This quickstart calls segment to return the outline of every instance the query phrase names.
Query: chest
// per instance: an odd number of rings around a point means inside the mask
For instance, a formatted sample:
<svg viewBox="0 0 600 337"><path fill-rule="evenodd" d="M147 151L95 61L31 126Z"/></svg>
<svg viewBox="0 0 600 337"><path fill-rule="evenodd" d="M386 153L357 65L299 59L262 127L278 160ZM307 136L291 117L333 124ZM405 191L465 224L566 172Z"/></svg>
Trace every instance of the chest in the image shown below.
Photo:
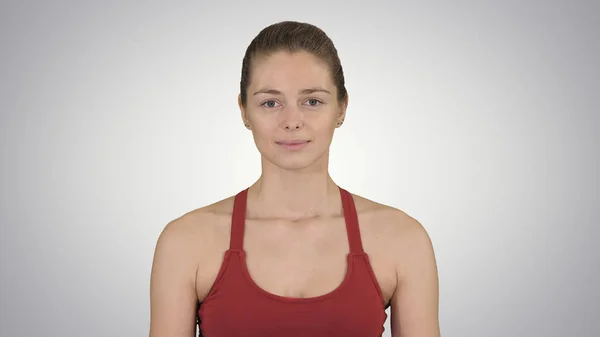
<svg viewBox="0 0 600 337"><path fill-rule="evenodd" d="M244 263L249 276L249 281L262 290L273 295L290 298L312 298L322 296L334 291L345 281L348 270L348 255L350 251L349 237L344 219L320 222L316 221L292 224L288 224L276 222L247 220L245 228L243 242L245 254ZM361 226L361 239L364 250L367 254L369 263L376 280L376 285L380 288L384 303L388 302L395 289L396 283L395 269L387 253L383 239L368 230L368 222ZM215 277L220 260L214 260ZM228 244L228 239L222 241ZM223 251L229 247L222 247Z"/></svg>
<svg viewBox="0 0 600 337"><path fill-rule="evenodd" d="M307 300L290 300L272 299L267 300L242 286L233 288L227 292L231 297L235 295L236 303L241 305L234 305L224 297L216 297L203 303L199 311L200 329L207 336L310 336L314 337L337 336L359 337L368 336L381 336L386 318L386 314L378 301L374 301L374 297L367 292L362 295L353 296L331 297Z"/></svg>

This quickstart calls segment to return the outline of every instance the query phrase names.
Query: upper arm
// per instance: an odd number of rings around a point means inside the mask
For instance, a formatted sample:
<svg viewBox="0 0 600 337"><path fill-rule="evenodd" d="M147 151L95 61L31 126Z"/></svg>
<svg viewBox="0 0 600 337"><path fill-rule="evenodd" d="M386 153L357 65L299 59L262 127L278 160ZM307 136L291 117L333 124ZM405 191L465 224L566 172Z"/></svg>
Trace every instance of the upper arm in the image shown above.
<svg viewBox="0 0 600 337"><path fill-rule="evenodd" d="M439 299L439 287L437 267L431 240L425 229L416 220L411 219L409 224L403 231L403 236L398 255L398 269L397 273L398 281L395 291L391 300L391 328L393 337L440 337L440 332L438 315Z"/></svg>
<svg viewBox="0 0 600 337"><path fill-rule="evenodd" d="M194 337L196 330L196 316L197 298L195 287L196 262L195 261L188 228L176 221L168 224L158 238L154 254L150 282L150 337Z"/></svg>

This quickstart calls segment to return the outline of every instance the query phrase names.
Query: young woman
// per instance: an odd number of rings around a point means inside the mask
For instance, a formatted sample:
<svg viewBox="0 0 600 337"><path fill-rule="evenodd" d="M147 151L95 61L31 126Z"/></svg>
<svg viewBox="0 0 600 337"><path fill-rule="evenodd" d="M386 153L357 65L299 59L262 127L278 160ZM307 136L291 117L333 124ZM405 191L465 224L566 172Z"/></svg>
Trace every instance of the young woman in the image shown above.
<svg viewBox="0 0 600 337"><path fill-rule="evenodd" d="M437 268L430 238L420 223L400 210L352 194L336 184L328 172L329 149L335 129L343 125L348 101L342 68L335 46L322 30L310 24L286 21L271 25L262 30L250 44L243 61L238 102L243 123L251 131L262 160L262 175L251 186L228 198L190 212L167 224L157 242L151 277L151 314L150 337L193 337L197 322L201 335L207 337L331 336L356 337L382 336L387 308L391 306L390 324L392 337L439 337Z"/></svg>

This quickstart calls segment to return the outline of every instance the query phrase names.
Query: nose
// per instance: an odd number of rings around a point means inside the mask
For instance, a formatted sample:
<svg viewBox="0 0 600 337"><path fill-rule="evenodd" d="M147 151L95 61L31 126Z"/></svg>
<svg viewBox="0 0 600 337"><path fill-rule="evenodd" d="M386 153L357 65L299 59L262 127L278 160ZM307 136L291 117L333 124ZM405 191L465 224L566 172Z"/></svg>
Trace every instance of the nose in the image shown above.
<svg viewBox="0 0 600 337"><path fill-rule="evenodd" d="M287 122L284 124L286 130L298 130L301 128L302 122L300 121L295 121L291 122Z"/></svg>
<svg viewBox="0 0 600 337"><path fill-rule="evenodd" d="M292 131L301 129L304 125L303 116L302 112L298 109L293 107L286 107L281 115L282 119L282 124L281 122L282 127L286 130Z"/></svg>

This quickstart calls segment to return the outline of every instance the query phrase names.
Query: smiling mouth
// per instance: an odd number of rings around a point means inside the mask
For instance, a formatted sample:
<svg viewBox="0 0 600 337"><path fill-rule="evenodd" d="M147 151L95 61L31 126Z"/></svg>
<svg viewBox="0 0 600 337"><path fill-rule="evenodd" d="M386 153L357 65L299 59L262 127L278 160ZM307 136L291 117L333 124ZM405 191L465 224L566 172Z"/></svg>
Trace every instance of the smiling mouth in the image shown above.
<svg viewBox="0 0 600 337"><path fill-rule="evenodd" d="M294 140L296 141L281 141L277 142L278 144L283 145L295 145L307 143L310 141Z"/></svg>
<svg viewBox="0 0 600 337"><path fill-rule="evenodd" d="M296 150L296 149L300 149L309 143L311 141L281 141L279 142L275 142L279 145L287 149Z"/></svg>

